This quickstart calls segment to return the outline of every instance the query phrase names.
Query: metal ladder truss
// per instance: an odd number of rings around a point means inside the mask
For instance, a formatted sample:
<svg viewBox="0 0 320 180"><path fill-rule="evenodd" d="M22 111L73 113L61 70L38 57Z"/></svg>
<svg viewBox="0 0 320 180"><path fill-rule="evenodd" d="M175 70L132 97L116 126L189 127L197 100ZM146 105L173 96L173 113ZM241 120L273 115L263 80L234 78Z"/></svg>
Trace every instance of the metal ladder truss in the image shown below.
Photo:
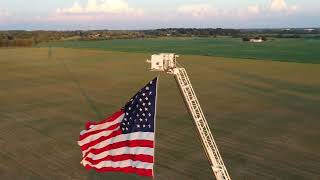
<svg viewBox="0 0 320 180"><path fill-rule="evenodd" d="M205 117L198 100L192 86L187 74L186 70L183 68L174 68L173 73L182 93L184 97L185 102L188 108L190 113L192 116L203 146L206 151L206 154L210 163L212 169L214 173L217 180L231 180L218 149L211 132Z"/></svg>

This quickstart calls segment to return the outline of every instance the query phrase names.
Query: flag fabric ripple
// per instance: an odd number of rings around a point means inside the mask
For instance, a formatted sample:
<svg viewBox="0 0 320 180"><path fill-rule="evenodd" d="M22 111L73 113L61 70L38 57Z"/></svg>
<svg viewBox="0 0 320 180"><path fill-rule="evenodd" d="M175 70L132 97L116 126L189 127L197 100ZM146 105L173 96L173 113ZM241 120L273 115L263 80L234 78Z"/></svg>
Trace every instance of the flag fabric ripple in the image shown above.
<svg viewBox="0 0 320 180"><path fill-rule="evenodd" d="M113 172L134 173L143 176L153 176L155 137L155 120L157 92L157 82L158 78L155 78L140 90L127 102L125 106L111 116L100 122L87 122L86 129L81 132L78 143L81 148L83 155L81 163L86 169L93 169L99 172Z"/></svg>

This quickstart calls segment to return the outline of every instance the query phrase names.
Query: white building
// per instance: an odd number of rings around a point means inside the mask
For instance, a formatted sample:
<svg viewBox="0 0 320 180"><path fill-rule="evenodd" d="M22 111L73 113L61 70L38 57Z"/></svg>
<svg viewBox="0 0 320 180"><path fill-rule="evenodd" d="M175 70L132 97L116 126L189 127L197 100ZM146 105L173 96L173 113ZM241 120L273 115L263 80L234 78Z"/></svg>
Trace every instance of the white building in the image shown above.
<svg viewBox="0 0 320 180"><path fill-rule="evenodd" d="M251 41L249 42L255 43L259 43L263 42L263 39L261 38L257 39L253 38L249 40Z"/></svg>
<svg viewBox="0 0 320 180"><path fill-rule="evenodd" d="M312 32L316 29L312 29L310 28L308 29L304 29L304 31L311 32Z"/></svg>

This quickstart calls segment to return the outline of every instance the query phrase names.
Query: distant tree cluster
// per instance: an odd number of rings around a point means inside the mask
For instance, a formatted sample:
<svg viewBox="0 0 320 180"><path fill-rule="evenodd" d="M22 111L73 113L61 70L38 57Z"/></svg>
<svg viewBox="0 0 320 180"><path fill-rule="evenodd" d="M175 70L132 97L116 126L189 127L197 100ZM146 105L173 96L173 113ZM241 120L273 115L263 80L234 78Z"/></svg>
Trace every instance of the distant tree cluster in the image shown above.
<svg viewBox="0 0 320 180"><path fill-rule="evenodd" d="M0 31L0 47L26 47L35 45L39 43L44 42L54 41L67 39L75 36L79 34L79 31Z"/></svg>
<svg viewBox="0 0 320 180"><path fill-rule="evenodd" d="M10 40L6 39L2 39L1 41L0 39L0 47L30 47L34 44L34 40L32 39L14 39Z"/></svg>
<svg viewBox="0 0 320 180"><path fill-rule="evenodd" d="M62 40L101 40L124 39L150 38L165 37L171 36L174 37L207 37L228 36L237 37L241 34L239 30L231 29L225 29L219 28L215 29L211 28L202 29L192 28L170 28L166 29L146 30L96 30L84 31L80 30L72 31L0 31L0 47L21 46L30 46L35 45L42 42L57 41Z"/></svg>
<svg viewBox="0 0 320 180"><path fill-rule="evenodd" d="M248 37L243 37L242 40L246 42L249 42L250 40L250 38Z"/></svg>
<svg viewBox="0 0 320 180"><path fill-rule="evenodd" d="M270 35L287 34L297 34L301 35L308 34L320 34L320 28L290 28L280 29L274 28L276 29L242 29L239 31L243 34L266 34Z"/></svg>
<svg viewBox="0 0 320 180"><path fill-rule="evenodd" d="M320 28L293 28L291 29L244 29L240 30L241 36L242 36L244 41L248 40L247 37L257 37L276 38L319 38L320 36Z"/></svg>
<svg viewBox="0 0 320 180"><path fill-rule="evenodd" d="M275 37L279 38L301 38L301 35L297 34L280 34Z"/></svg>
<svg viewBox="0 0 320 180"><path fill-rule="evenodd" d="M185 36L189 37L193 36L202 37L209 37L226 36L230 36L235 37L240 35L240 31L235 29L229 29L215 28L217 29L209 28L200 29L196 28L167 28L169 29L165 29L147 30L143 31L146 35L157 36Z"/></svg>
<svg viewBox="0 0 320 180"><path fill-rule="evenodd" d="M0 47L26 47L36 45L42 42L69 40L86 40L84 41L96 40L129 39L146 38L173 37L208 37L212 38L219 37L229 37L240 38L242 37L243 41L250 41L250 39L258 38L265 41L268 38L320 38L320 28L310 28L304 29L300 28L292 29L233 29L211 28L164 28L166 29L143 30L92 30L84 31L86 30L63 31L0 31Z"/></svg>
<svg viewBox="0 0 320 180"><path fill-rule="evenodd" d="M93 31L82 31L80 36L79 39L82 40L104 40L121 39L130 39L145 38L146 36L143 32L139 31L119 30L95 30Z"/></svg>

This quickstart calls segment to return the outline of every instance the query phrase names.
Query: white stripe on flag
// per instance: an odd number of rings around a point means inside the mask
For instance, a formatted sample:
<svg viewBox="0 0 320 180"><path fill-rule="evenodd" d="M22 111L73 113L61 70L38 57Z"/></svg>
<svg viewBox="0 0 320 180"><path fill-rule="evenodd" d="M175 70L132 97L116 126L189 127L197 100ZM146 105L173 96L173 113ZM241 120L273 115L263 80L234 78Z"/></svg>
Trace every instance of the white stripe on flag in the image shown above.
<svg viewBox="0 0 320 180"><path fill-rule="evenodd" d="M116 124L121 122L125 115L124 113L121 115L116 119L110 122L106 122L102 124L94 125L90 125L93 127L88 130L85 130L81 132L81 136L82 135L86 133L99 130L108 128L109 127Z"/></svg>
<svg viewBox="0 0 320 180"><path fill-rule="evenodd" d="M120 126L114 129L115 130L103 131L96 134L93 134L80 141L78 141L78 143L81 147L82 146L88 143L98 139L101 137L110 135L111 133L120 129Z"/></svg>
<svg viewBox="0 0 320 180"><path fill-rule="evenodd" d="M99 149L111 144L124 141L135 140L148 140L153 141L154 139L154 133L152 132L136 132L134 133L126 134L122 134L112 138L108 139L97 144L88 148L87 150L83 151L83 154L85 154L92 149Z"/></svg>
<svg viewBox="0 0 320 180"><path fill-rule="evenodd" d="M83 163L84 166L88 165L92 167L94 167L98 169L104 168L106 167L119 168L132 167L144 169L153 169L153 163L150 163L138 161L129 160L126 160L122 161L102 161L99 163L95 165L91 164L91 163L86 161L84 162Z"/></svg>
<svg viewBox="0 0 320 180"><path fill-rule="evenodd" d="M105 151L101 153L96 155L91 153L89 153L86 157L90 158L93 160L98 160L106 157L107 156L114 156L126 154L131 154L135 155L139 154L144 155L148 155L153 156L154 154L154 148L144 147L121 147L123 148L114 149L107 151Z"/></svg>

